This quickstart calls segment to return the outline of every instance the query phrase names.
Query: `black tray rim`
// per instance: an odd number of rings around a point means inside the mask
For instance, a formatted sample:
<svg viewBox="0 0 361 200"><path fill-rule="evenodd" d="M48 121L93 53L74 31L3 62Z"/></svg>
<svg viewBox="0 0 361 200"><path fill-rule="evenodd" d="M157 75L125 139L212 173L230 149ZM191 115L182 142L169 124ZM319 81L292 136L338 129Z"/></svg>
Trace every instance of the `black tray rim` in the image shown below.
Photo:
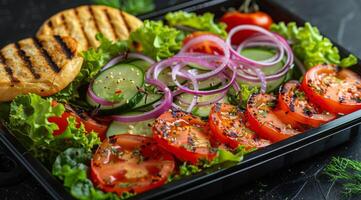
<svg viewBox="0 0 361 200"><path fill-rule="evenodd" d="M338 118L319 127L311 129L303 133L271 145L247 155L244 160L237 164L228 168L219 169L207 175L204 171L188 177L167 184L161 187L135 196L129 199L154 199L161 195L169 194L165 199L170 199L182 193L186 193L193 190L244 171L285 155L300 148L304 147L321 140L337 134L344 129L354 127L361 124L361 110L360 110ZM0 125L0 140L3 144L14 156L20 163L40 184L49 194L54 199L74 199L66 189L61 181L54 177L48 169L40 162L27 152L27 151L11 133L10 131ZM207 7L231 1L232 0L214 0L210 1L204 0L198 0L179 4L175 6L163 9L158 12L139 16L141 20L150 18L155 19L162 17L166 13L178 10L191 11L195 11L202 7ZM290 11L282 5L271 0L262 0L262 2L266 2L280 8L287 15L291 17L292 21L296 21L300 25L306 23L303 19ZM335 42L331 41L340 51L341 55L351 54L350 52ZM168 193L181 189L183 191L172 195ZM360 57L358 59L358 65L361 65Z"/></svg>

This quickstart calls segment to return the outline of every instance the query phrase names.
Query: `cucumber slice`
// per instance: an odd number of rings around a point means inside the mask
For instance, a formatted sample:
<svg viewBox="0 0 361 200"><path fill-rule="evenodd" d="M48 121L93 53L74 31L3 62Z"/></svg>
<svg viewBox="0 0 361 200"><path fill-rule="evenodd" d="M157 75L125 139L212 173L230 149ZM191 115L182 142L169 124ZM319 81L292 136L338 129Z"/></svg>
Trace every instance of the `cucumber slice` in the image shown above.
<svg viewBox="0 0 361 200"><path fill-rule="evenodd" d="M162 94L146 94L148 95L143 95L143 97L132 109L132 110L136 110L139 109L144 108L153 104L159 101L163 96Z"/></svg>
<svg viewBox="0 0 361 200"><path fill-rule="evenodd" d="M244 49L239 53L242 55L248 58L258 61L265 60L271 58L275 55L275 51L273 49L261 47L254 47L250 48ZM269 75L279 70L283 67L285 61L284 57L280 62L272 66L263 68L262 71L263 71L265 75ZM281 77L280 79L267 82L267 92L270 92L276 89L284 82L285 78L286 77ZM247 82L239 80L236 82L243 84L247 84L253 86L260 87L261 85L262 84L258 83Z"/></svg>
<svg viewBox="0 0 361 200"><path fill-rule="evenodd" d="M200 91L201 90L211 90L219 88L222 84L221 80L217 77L213 77L209 78L203 81L201 81L198 83Z"/></svg>
<svg viewBox="0 0 361 200"><path fill-rule="evenodd" d="M149 120L136 122L130 123L119 122L115 121L111 123L107 131L106 136L109 137L114 136L112 135L127 134L125 133L140 135L151 137L152 137L152 132L151 125L154 123L155 119L151 119ZM127 113L130 114L140 114L138 113Z"/></svg>
<svg viewBox="0 0 361 200"><path fill-rule="evenodd" d="M209 68L205 67L202 66L194 63L190 63L187 65L191 68L201 70L209 70Z"/></svg>
<svg viewBox="0 0 361 200"><path fill-rule="evenodd" d="M112 106L106 106L100 105L94 102L91 98L87 97L88 103L95 107L99 107L99 114L118 114L127 111L133 107L143 98L143 94L138 91L138 87L139 88L143 87L144 83L144 72L140 69L134 65L121 63L114 66L99 74L94 81L93 86L93 92L98 96L110 101L114 101L117 92L120 92L122 98L118 100L119 102Z"/></svg>
<svg viewBox="0 0 361 200"><path fill-rule="evenodd" d="M213 104L209 104L211 105L201 106L196 106L193 108L191 113L202 118L208 118L209 115ZM215 96L220 94L217 94L213 95L200 96L197 102L203 102L208 101L217 97ZM184 93L182 94L178 97L187 100L185 101L190 101L193 99L193 95L187 94L188 93ZM182 108L187 109L188 107L188 105L186 105L181 102L177 99L175 102L176 104ZM225 96L218 102L223 103L229 103L227 96Z"/></svg>
<svg viewBox="0 0 361 200"><path fill-rule="evenodd" d="M208 118L213 105L212 103L211 105L203 106L197 106L192 110L192 114L198 116L202 118ZM219 101L219 103L229 103L228 100L229 99L225 96L224 98Z"/></svg>
<svg viewBox="0 0 361 200"><path fill-rule="evenodd" d="M252 48L243 49L240 53L241 55L251 59L254 60L259 61L266 60L271 58L275 55L275 51L274 50L269 48L254 47ZM283 58L280 62L272 66L268 67L265 67L261 70L266 74L264 75L269 75L275 73L273 72L277 71L283 67L285 61Z"/></svg>
<svg viewBox="0 0 361 200"><path fill-rule="evenodd" d="M161 72L160 73L158 77L158 81L159 80L162 82L167 84L167 86L171 88L176 87L176 85L172 79L171 73L172 75L172 73L170 68L167 68L165 69ZM187 81L186 80L180 77L178 77L178 79L179 83L183 84Z"/></svg>
<svg viewBox="0 0 361 200"><path fill-rule="evenodd" d="M130 62L128 63L134 65L143 70L143 72L146 72L149 68L151 65L151 64L143 60L138 59Z"/></svg>

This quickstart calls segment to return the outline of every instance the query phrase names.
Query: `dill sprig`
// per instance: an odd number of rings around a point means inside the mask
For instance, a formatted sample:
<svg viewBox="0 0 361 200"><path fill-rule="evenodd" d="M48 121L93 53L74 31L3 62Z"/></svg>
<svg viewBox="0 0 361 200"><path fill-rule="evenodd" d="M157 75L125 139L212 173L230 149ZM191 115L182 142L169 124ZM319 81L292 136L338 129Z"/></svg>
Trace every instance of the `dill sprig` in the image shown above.
<svg viewBox="0 0 361 200"><path fill-rule="evenodd" d="M346 196L359 195L361 194L361 163L360 161L352 160L346 158L334 157L331 161L325 168L325 169L324 173L330 177L332 181L338 181L342 183L343 183L344 192Z"/></svg>

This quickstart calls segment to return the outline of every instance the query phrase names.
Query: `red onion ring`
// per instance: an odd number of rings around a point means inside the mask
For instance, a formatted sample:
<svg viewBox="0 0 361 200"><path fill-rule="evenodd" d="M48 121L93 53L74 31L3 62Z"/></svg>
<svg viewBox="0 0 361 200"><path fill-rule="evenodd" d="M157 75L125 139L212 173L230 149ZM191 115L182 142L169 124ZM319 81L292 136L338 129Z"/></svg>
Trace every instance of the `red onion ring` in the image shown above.
<svg viewBox="0 0 361 200"><path fill-rule="evenodd" d="M250 30L258 32L269 37L269 39L275 43L280 51L280 54L279 54L277 59L272 62L256 61L248 58L241 55L232 48L230 48L231 53L232 51L232 56L233 56L237 59L238 59L242 62L247 65L253 66L258 68L267 67L271 66L280 62L283 57L284 53L284 49L279 46L281 46L279 41L277 37L272 33L263 28L257 26L251 25L241 25L232 29L229 33L226 41L229 46L230 47L231 47L231 40L234 35L238 32L244 30Z"/></svg>
<svg viewBox="0 0 361 200"><path fill-rule="evenodd" d="M115 104L117 102L112 102L105 99L97 96L92 89L93 85L93 80L89 85L87 90L87 94L94 102L99 104L102 105L107 106L111 106Z"/></svg>

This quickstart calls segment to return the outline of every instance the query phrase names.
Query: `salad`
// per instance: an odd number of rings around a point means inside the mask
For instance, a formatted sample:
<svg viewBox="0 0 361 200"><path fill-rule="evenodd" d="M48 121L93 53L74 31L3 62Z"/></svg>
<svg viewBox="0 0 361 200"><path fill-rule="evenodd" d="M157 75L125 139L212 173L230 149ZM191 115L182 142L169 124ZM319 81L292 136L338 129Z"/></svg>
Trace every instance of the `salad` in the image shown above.
<svg viewBox="0 0 361 200"><path fill-rule="evenodd" d="M42 96L32 93L19 95L9 102L2 102L0 106L0 117L3 123L33 155L47 166L76 199L125 199L209 168L220 168L225 163L238 164L247 154L322 125L339 117L361 109L361 77L347 68L357 63L357 58L352 55L342 59L337 48L314 27L308 23L298 27L294 22L287 24L283 22L275 23L268 14L260 11L249 13L230 10L217 21L212 13L198 14L179 11L166 14L164 21L145 20L140 27L129 33L128 39L111 40L102 34L96 34L98 46L82 52L83 64L77 76L66 88L51 96Z"/></svg>

